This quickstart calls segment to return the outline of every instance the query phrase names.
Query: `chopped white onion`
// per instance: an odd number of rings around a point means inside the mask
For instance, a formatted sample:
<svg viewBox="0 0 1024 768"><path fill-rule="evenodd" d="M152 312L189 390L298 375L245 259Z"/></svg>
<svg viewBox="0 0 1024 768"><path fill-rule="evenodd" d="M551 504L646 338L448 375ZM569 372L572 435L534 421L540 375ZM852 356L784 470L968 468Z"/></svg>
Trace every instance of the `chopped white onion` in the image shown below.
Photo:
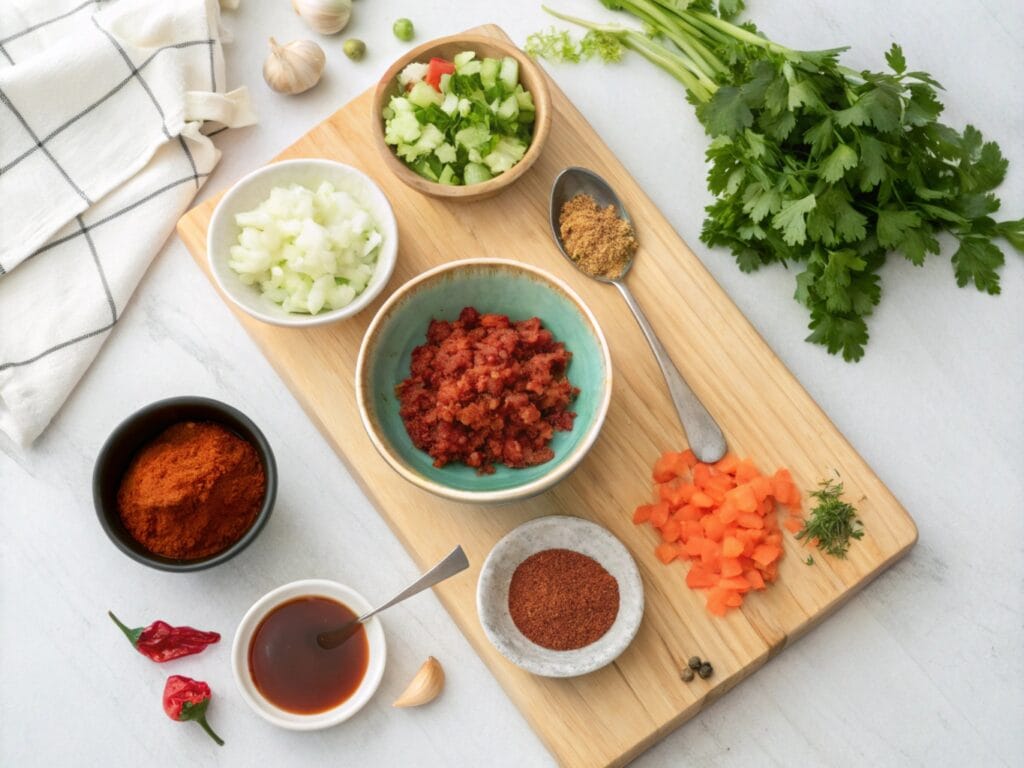
<svg viewBox="0 0 1024 768"><path fill-rule="evenodd" d="M245 284L259 286L263 295L289 312L316 314L323 310L339 309L351 303L366 287L373 273L383 237L370 212L351 195L324 181L315 191L297 184L272 189L269 197L254 210L237 214L234 220L241 229L237 244L231 247L228 264Z"/></svg>

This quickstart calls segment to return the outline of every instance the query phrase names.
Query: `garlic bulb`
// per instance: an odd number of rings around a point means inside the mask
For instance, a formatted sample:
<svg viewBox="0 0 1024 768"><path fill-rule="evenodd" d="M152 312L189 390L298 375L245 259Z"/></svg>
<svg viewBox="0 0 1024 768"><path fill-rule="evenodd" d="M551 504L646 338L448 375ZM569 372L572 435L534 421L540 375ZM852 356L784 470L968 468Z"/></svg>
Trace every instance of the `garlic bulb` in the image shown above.
<svg viewBox="0 0 1024 768"><path fill-rule="evenodd" d="M292 4L296 12L314 31L326 35L336 34L346 27L351 15L351 0L292 0Z"/></svg>
<svg viewBox="0 0 1024 768"><path fill-rule="evenodd" d="M325 55L322 49L314 42L307 40L296 40L281 46L272 36L269 41L272 50L264 62L263 71L264 79L271 88L279 93L294 94L301 93L311 88L319 82L325 63Z"/></svg>
<svg viewBox="0 0 1024 768"><path fill-rule="evenodd" d="M431 655L420 668L403 693L394 701L393 706L402 708L419 706L428 703L433 700L440 694L445 682L445 675L440 663Z"/></svg>

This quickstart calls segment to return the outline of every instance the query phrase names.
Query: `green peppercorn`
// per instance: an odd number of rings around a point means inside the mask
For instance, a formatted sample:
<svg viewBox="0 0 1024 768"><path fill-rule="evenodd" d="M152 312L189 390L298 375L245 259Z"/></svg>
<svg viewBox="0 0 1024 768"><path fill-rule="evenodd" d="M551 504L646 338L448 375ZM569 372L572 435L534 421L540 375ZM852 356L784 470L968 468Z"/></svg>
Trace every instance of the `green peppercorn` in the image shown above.
<svg viewBox="0 0 1024 768"><path fill-rule="evenodd" d="M687 683L693 681L695 675L693 670L688 666L683 668L680 674L681 680Z"/></svg>
<svg viewBox="0 0 1024 768"><path fill-rule="evenodd" d="M702 665L702 660L697 656L691 656L688 661L688 668L695 671L699 670Z"/></svg>
<svg viewBox="0 0 1024 768"><path fill-rule="evenodd" d="M358 39L353 38L345 41L343 45L343 52L350 60L359 61L364 57L366 50L366 46L364 42Z"/></svg>
<svg viewBox="0 0 1024 768"><path fill-rule="evenodd" d="M711 664L707 662L702 663L698 670L698 674L701 678L706 680L712 676L713 672L713 668Z"/></svg>
<svg viewBox="0 0 1024 768"><path fill-rule="evenodd" d="M407 18L400 18L393 24L393 33L399 40L407 42L413 39L414 33L414 27L412 21Z"/></svg>

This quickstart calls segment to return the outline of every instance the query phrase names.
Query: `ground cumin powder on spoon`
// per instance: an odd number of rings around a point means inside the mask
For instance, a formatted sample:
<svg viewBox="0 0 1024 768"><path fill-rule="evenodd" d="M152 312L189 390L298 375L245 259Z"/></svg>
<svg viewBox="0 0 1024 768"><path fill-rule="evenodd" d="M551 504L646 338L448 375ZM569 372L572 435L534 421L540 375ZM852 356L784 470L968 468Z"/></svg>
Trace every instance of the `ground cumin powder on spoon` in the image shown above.
<svg viewBox="0 0 1024 768"><path fill-rule="evenodd" d="M615 279L621 277L626 267L632 259L638 246L634 231L630 223L619 217L614 206L600 207L591 195L577 194L562 205L559 217L559 230L566 252L581 270L591 276Z"/></svg>

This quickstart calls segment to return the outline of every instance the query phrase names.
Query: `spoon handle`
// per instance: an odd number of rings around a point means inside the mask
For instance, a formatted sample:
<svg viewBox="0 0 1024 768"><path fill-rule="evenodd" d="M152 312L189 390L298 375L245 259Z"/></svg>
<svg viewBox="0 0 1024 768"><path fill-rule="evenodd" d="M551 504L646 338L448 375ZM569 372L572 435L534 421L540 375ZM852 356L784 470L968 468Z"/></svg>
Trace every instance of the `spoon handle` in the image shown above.
<svg viewBox="0 0 1024 768"><path fill-rule="evenodd" d="M378 613L418 593L435 585L468 568L469 562L463 550L460 545L423 575L387 602L359 617L358 621L363 622Z"/></svg>
<svg viewBox="0 0 1024 768"><path fill-rule="evenodd" d="M469 562L461 546L457 546L453 551L418 579L387 602L368 612L337 629L318 634L316 639L321 648L329 650L341 645L351 637L362 623L378 613L426 589L431 587L468 568Z"/></svg>
<svg viewBox="0 0 1024 768"><path fill-rule="evenodd" d="M723 457L726 451L726 441L720 428L686 382L660 341L637 301L625 283L614 279L613 283L620 291L650 345L668 386L670 394L694 454L701 462L714 462Z"/></svg>

